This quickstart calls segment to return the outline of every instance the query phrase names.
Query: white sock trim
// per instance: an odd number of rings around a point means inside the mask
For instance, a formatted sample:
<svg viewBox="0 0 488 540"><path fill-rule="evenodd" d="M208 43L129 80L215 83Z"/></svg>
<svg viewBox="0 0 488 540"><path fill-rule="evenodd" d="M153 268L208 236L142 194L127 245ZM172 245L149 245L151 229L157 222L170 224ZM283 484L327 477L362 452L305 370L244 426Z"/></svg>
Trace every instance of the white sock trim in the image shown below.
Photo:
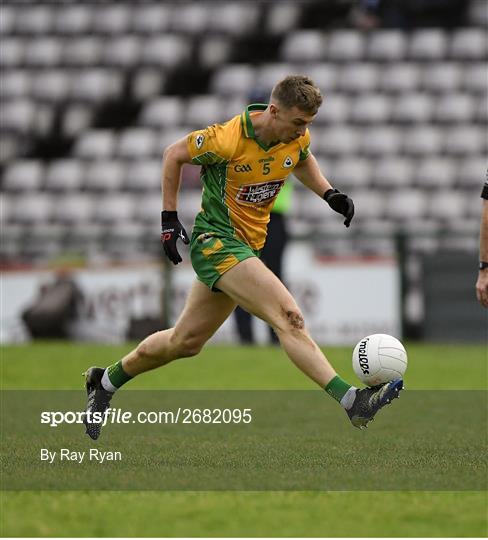
<svg viewBox="0 0 488 540"><path fill-rule="evenodd" d="M113 393L118 389L111 382L108 375L108 369L105 369L104 373L102 377L101 384L104 389L109 392Z"/></svg>
<svg viewBox="0 0 488 540"><path fill-rule="evenodd" d="M352 406L355 400L356 396L356 392L357 388L353 386L345 393L345 394L341 400L340 403L346 410L349 410Z"/></svg>

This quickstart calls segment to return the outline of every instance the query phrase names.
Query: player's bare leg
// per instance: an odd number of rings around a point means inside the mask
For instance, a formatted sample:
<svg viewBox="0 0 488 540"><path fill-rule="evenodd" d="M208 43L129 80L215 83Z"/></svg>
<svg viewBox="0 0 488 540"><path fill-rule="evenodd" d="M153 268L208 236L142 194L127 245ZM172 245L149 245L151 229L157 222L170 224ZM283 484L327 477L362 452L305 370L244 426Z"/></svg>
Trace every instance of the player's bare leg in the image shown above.
<svg viewBox="0 0 488 540"><path fill-rule="evenodd" d="M249 258L235 266L220 278L215 285L245 309L267 322L276 332L282 346L290 358L302 371L323 388L343 406L354 426L360 428L366 427L380 409L398 397L404 383L399 379L374 388L366 388L359 390L344 381L339 377L322 352L306 330L303 317L292 296L280 280L257 258Z"/></svg>
<svg viewBox="0 0 488 540"><path fill-rule="evenodd" d="M241 262L228 271L217 281L216 286L224 292L247 311L267 322L275 331L283 348L289 357L297 366L301 370L320 386L325 387L337 374L306 329L303 316L291 294L280 280L256 257L251 257Z"/></svg>
<svg viewBox="0 0 488 540"><path fill-rule="evenodd" d="M237 304L225 294L212 292L205 284L195 280L183 311L174 328L154 333L145 339L132 351L121 360L106 369L93 367L85 373L88 398L84 420L87 434L93 439L97 439L101 431L102 423L94 417L94 413L104 414L108 408L114 392L127 381L139 374L166 364L178 358L188 357L196 355L234 309Z"/></svg>
<svg viewBox="0 0 488 540"><path fill-rule="evenodd" d="M164 365L176 359L194 356L198 354L204 345L223 323L236 307L236 303L224 293L213 292L199 280L195 280L186 302L184 309L174 327L169 329L157 332L147 337L132 351L122 359L122 367L127 374L132 377L144 372Z"/></svg>

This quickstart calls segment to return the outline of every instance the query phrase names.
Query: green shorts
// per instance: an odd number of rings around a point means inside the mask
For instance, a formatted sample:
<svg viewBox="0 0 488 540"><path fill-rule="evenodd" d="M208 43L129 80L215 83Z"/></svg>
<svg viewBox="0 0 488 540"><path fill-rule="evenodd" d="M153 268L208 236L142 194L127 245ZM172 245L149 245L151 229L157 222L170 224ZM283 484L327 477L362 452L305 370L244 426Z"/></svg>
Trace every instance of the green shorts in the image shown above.
<svg viewBox="0 0 488 540"><path fill-rule="evenodd" d="M198 279L208 286L212 291L219 291L214 286L217 280L227 271L240 262L250 257L260 257L260 251L254 250L248 245L241 241L232 237L210 232L204 233L197 233L193 232L190 245L190 253L192 265L197 275Z"/></svg>

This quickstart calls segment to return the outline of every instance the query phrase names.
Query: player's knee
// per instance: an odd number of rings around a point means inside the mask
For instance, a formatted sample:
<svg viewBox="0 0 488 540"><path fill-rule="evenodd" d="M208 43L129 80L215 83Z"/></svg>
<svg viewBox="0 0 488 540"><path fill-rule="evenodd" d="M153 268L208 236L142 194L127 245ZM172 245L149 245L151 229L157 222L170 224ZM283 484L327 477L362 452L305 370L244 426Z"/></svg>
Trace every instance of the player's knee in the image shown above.
<svg viewBox="0 0 488 540"><path fill-rule="evenodd" d="M276 328L277 332L281 331L298 333L302 332L305 328L305 323L303 315L297 307L288 307L282 306L281 309L280 319L279 323Z"/></svg>
<svg viewBox="0 0 488 540"><path fill-rule="evenodd" d="M180 358L196 356L201 350L204 344L204 342L196 336L188 335L181 335L175 334L173 337L173 341L175 348L177 356Z"/></svg>

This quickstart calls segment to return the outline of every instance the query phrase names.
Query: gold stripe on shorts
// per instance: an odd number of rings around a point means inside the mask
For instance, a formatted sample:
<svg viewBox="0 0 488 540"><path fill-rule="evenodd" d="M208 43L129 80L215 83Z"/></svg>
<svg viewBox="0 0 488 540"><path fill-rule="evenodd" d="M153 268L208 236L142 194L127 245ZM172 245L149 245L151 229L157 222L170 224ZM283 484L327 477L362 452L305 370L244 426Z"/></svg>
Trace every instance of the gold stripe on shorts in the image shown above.
<svg viewBox="0 0 488 540"><path fill-rule="evenodd" d="M208 248L204 248L203 247L202 252L205 257L209 257L214 254L218 251L222 249L224 246L223 242L219 239L217 239L212 247Z"/></svg>
<svg viewBox="0 0 488 540"><path fill-rule="evenodd" d="M224 274L224 273L240 261L239 260L235 255L229 254L225 259L215 266L216 269L220 275Z"/></svg>

